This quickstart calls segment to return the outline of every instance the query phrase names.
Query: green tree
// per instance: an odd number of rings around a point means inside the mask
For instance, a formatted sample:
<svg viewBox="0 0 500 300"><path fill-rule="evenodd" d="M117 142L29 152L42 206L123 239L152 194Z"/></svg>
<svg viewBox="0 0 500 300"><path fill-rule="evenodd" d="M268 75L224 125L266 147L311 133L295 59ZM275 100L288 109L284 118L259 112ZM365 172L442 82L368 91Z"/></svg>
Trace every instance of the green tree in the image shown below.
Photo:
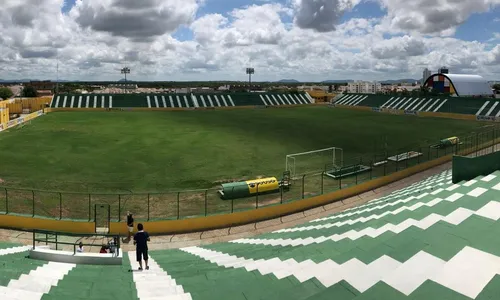
<svg viewBox="0 0 500 300"><path fill-rule="evenodd" d="M13 92L9 88L5 87L1 87L0 90L0 98L5 99L3 100L11 98L13 96Z"/></svg>
<svg viewBox="0 0 500 300"><path fill-rule="evenodd" d="M500 84L494 84L493 87L496 91L500 91Z"/></svg>
<svg viewBox="0 0 500 300"><path fill-rule="evenodd" d="M38 94L35 88L31 86L25 86L22 91L22 97L37 97L38 95Z"/></svg>

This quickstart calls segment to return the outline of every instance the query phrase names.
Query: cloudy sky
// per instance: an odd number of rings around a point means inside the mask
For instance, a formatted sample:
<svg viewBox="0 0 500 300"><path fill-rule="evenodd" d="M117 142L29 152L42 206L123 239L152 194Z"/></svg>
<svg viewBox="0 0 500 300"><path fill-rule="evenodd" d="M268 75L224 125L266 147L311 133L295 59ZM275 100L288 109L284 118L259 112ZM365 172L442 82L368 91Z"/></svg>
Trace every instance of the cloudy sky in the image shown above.
<svg viewBox="0 0 500 300"><path fill-rule="evenodd" d="M255 80L276 80L287 78L308 81L320 81L328 79L362 79L371 80L405 78L420 78L424 67L436 70L443 65L448 66L453 73L471 73L480 74L491 80L500 80L500 0L227 0L1 0L0 13L0 79L34 78L41 79L55 79L58 60L60 78L70 80L120 80L119 68L128 66L132 69L131 80L246 80L245 67L251 66L256 69Z"/></svg>

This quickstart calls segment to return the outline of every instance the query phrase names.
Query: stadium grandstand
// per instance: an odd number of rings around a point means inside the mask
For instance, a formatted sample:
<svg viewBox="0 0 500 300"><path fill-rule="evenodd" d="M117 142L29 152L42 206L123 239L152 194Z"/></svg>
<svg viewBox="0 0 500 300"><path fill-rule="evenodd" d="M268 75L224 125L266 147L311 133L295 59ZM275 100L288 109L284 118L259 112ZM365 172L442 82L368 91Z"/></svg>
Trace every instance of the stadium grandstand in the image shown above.
<svg viewBox="0 0 500 300"><path fill-rule="evenodd" d="M451 96L462 97L493 97L493 91L489 83L482 77L478 75L456 74L448 74L438 73L432 75L425 80L424 86L435 90L440 93L447 94Z"/></svg>
<svg viewBox="0 0 500 300"><path fill-rule="evenodd" d="M150 251L149 270L129 272L138 268L134 251L125 252L122 265L89 265L41 261L28 258L30 247L0 241L0 299L150 299L238 299L299 299L308 300L333 299L497 299L500 274L500 248L496 241L499 234L500 203L496 201L500 188L500 171L453 183L451 170L446 170L356 207L337 213L315 218L308 223L277 230L251 238L242 238L210 245L191 245L176 249Z"/></svg>
<svg viewBox="0 0 500 300"><path fill-rule="evenodd" d="M193 93L140 94L57 94L53 98L50 105L51 108L130 108L134 107L151 108L205 108L224 107L247 106L274 106L301 105L314 103L315 101L308 93L302 92L295 93L201 93L197 94Z"/></svg>

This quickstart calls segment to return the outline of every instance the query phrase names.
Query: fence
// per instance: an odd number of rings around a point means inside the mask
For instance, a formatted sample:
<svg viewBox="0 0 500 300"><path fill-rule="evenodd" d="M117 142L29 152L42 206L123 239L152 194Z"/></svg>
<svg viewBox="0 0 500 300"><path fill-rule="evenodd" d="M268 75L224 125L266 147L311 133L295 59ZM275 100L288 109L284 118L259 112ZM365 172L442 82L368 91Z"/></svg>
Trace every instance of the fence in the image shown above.
<svg viewBox="0 0 500 300"><path fill-rule="evenodd" d="M499 132L498 128L488 130L460 137L460 144L442 148L435 148L429 145L425 146L413 146L390 153L383 153L344 160L344 169L360 166L370 167L367 171L336 179L326 176L327 167L315 174L299 176L293 180L289 190L280 189L277 193L253 196L241 199L229 200L221 200L216 189L210 189L157 193L117 193L111 194L99 193L76 193L0 187L0 214L16 214L59 219L67 219L87 221L98 220L100 215L110 215L112 221L124 221L127 211L133 212L136 219L149 221L156 220L181 219L220 214L224 214L247 210L258 209L262 207L280 204L332 192L341 189L396 172L413 166L451 154L467 155L473 152L477 156L496 151ZM405 154L417 155L412 158L403 160ZM104 207L109 211L99 212ZM337 173L342 174L343 170L337 170ZM389 159L399 156L398 160Z"/></svg>

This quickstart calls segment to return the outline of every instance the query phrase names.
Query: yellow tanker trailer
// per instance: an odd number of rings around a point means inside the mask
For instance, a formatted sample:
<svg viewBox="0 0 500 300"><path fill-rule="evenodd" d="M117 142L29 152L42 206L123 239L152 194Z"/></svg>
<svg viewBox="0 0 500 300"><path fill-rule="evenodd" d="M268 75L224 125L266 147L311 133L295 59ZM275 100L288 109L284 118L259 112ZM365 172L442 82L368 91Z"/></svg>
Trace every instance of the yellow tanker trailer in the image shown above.
<svg viewBox="0 0 500 300"><path fill-rule="evenodd" d="M270 193L279 192L282 187L285 191L289 189L291 183L290 179L289 174L284 174L283 178L280 182L276 177L270 177L245 181L237 182L225 183L221 185L221 189L218 192L223 200L229 200L233 199L244 198L258 194L265 194Z"/></svg>

